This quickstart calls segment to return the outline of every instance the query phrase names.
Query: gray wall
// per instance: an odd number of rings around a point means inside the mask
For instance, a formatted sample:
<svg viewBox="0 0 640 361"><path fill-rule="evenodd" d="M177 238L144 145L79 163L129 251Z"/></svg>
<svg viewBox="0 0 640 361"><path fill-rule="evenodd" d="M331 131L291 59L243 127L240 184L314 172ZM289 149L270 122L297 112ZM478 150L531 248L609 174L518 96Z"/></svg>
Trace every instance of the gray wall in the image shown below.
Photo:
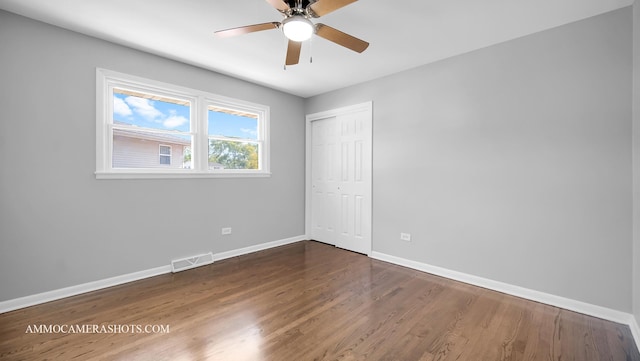
<svg viewBox="0 0 640 361"><path fill-rule="evenodd" d="M304 104L301 98L64 30L0 11L0 220L0 301L6 300L169 264L171 259L209 251L220 252L287 238L304 234ZM95 180L95 70L100 67L271 106L271 149L272 177L255 179L125 180ZM233 235L221 237L219 229L224 226L233 227ZM165 210L177 210L179 214L168 218Z"/></svg>
<svg viewBox="0 0 640 361"><path fill-rule="evenodd" d="M634 214L633 219L634 225L633 243L634 241L633 252L634 257L633 266L633 299L634 303L633 310L637 321L640 325L640 1L635 1L633 8L633 37L634 41L633 60L633 147L634 191Z"/></svg>
<svg viewBox="0 0 640 361"><path fill-rule="evenodd" d="M373 250L442 267L631 313L632 237L631 98L632 76L632 8L623 9L490 47L352 87L309 98L305 106L307 114L370 100L374 103L373 220ZM412 233L412 243L399 240L399 232Z"/></svg>

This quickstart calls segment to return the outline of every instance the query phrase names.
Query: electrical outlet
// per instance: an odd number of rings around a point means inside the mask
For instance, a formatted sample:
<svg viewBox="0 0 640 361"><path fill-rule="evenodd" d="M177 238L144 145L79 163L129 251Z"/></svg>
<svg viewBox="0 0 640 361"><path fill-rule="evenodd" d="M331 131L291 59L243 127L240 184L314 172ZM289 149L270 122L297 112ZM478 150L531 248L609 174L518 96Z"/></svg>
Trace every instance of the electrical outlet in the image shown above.
<svg viewBox="0 0 640 361"><path fill-rule="evenodd" d="M407 233L400 233L400 239L404 241L410 242L411 240L411 234Z"/></svg>
<svg viewBox="0 0 640 361"><path fill-rule="evenodd" d="M230 227L225 227L227 228L222 228L221 230L221 234L224 235L230 235L232 232L232 228Z"/></svg>

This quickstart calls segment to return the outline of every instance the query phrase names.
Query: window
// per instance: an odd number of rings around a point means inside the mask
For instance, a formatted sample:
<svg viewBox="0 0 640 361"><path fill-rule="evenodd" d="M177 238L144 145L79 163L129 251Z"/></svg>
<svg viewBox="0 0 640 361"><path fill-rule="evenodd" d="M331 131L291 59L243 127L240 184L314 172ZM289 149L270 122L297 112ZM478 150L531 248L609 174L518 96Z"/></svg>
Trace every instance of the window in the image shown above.
<svg viewBox="0 0 640 361"><path fill-rule="evenodd" d="M208 141L209 169L259 169L259 159L258 154L261 147L261 143L257 137L259 132L258 125L258 114L252 113L248 113L237 110L221 108L214 105L208 105Z"/></svg>
<svg viewBox="0 0 640 361"><path fill-rule="evenodd" d="M160 164L163 165L171 165L171 146L165 145L160 145L159 148L159 156Z"/></svg>
<svg viewBox="0 0 640 361"><path fill-rule="evenodd" d="M176 150L175 158L183 157L188 154L192 144L191 119L191 113L192 101L186 98L170 97L149 91L135 91L115 86L112 91L113 107L111 113L112 124L111 147L111 168L116 171L124 169L183 168L184 162L172 162L172 148Z"/></svg>
<svg viewBox="0 0 640 361"><path fill-rule="evenodd" d="M269 176L269 110L267 106L247 102L200 91L131 76L98 68L97 74L96 178L144 178Z"/></svg>

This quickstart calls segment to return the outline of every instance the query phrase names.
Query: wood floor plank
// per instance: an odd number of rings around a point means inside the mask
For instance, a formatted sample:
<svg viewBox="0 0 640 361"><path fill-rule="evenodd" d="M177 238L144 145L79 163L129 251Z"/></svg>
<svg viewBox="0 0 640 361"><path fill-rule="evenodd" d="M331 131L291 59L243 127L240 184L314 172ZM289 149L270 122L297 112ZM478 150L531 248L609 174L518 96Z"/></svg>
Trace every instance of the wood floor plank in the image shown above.
<svg viewBox="0 0 640 361"><path fill-rule="evenodd" d="M180 273L163 275L11 312L0 314L0 360L145 360L300 361L324 360L357 361L447 361L451 360L492 361L505 360L556 361L640 361L640 355L627 326L480 288L379 261L317 242L306 241L229 259ZM122 332L94 333L27 333L28 327L43 325L86 325L102 326L151 325L169 326L169 332L141 333Z"/></svg>

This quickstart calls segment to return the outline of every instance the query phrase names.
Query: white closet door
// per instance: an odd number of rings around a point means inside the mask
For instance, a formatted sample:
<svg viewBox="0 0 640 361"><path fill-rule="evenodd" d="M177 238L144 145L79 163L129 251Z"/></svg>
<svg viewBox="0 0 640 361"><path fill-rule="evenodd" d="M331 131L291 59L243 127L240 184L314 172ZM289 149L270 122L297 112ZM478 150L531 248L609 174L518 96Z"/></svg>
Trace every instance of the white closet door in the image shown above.
<svg viewBox="0 0 640 361"><path fill-rule="evenodd" d="M319 241L335 245L337 237L336 228L336 218L335 210L338 204L338 181L337 177L338 165L336 161L337 151L336 125L337 121L336 117L332 117L311 122L312 142L312 158L311 162L312 174L312 238Z"/></svg>
<svg viewBox="0 0 640 361"><path fill-rule="evenodd" d="M367 103L368 107L359 106L311 115L307 117L310 130L310 171L307 175L311 190L307 209L311 212L308 223L311 238L343 248L368 255L371 251L371 227L372 137L371 103Z"/></svg>

